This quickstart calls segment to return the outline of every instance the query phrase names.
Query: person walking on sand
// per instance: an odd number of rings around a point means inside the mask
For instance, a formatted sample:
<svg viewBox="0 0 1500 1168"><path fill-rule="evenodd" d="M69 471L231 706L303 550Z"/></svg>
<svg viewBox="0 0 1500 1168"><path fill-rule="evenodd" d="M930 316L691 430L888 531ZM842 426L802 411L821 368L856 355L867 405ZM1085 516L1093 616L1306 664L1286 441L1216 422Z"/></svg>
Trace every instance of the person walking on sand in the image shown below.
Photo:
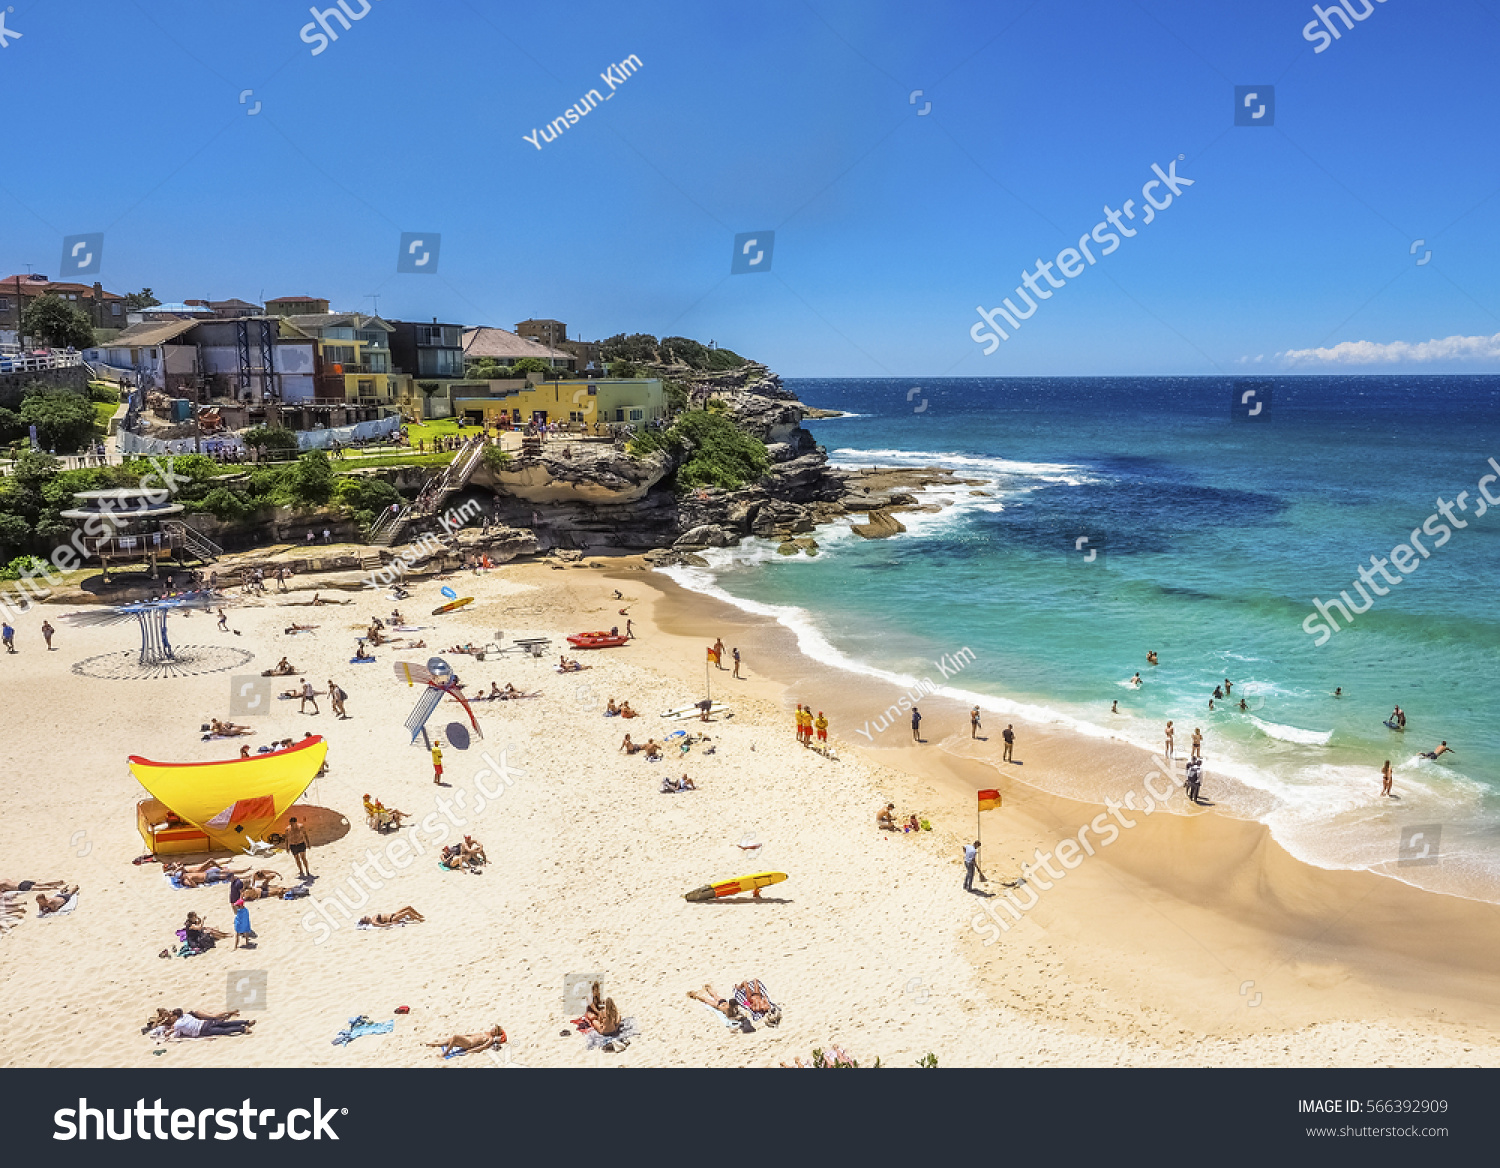
<svg viewBox="0 0 1500 1168"><path fill-rule="evenodd" d="M443 758L441 748L439 742L434 742L431 750L431 754L434 776L433 780L435 784L441 785L443 772Z"/></svg>
<svg viewBox="0 0 1500 1168"><path fill-rule="evenodd" d="M714 663L718 669L723 670L722 658L724 651L724 644L721 638L717 638L714 647Z"/></svg>
<svg viewBox="0 0 1500 1168"><path fill-rule="evenodd" d="M1392 796L1392 791L1393 775L1391 762L1388 758L1384 764L1382 770L1382 784L1381 797Z"/></svg>
<svg viewBox="0 0 1500 1168"><path fill-rule="evenodd" d="M1197 759L1201 758L1201 754L1202 734L1201 729L1195 727L1192 735L1190 759Z"/></svg>
<svg viewBox="0 0 1500 1168"><path fill-rule="evenodd" d="M309 840L306 832L295 816L289 820L284 836L288 849L296 864L299 877L312 877L307 856Z"/></svg>
<svg viewBox="0 0 1500 1168"><path fill-rule="evenodd" d="M224 610L221 606L218 610L218 627L219 631L228 631L228 620Z"/></svg>
<svg viewBox="0 0 1500 1168"><path fill-rule="evenodd" d="M920 733L920 724L922 717L918 708L914 705L912 709L911 726L914 740L920 743L922 741Z"/></svg>
<svg viewBox="0 0 1500 1168"><path fill-rule="evenodd" d="M979 850L981 846L980 841L976 840L970 845L964 846L965 877L963 887L966 892L973 892L973 881L976 873L983 882L988 882L978 864Z"/></svg>
<svg viewBox="0 0 1500 1168"><path fill-rule="evenodd" d="M971 739L977 738L977 733L981 726L980 708L977 705L972 708L970 713L971 733Z"/></svg>
<svg viewBox="0 0 1500 1168"><path fill-rule="evenodd" d="M733 678L738 679L742 679L740 674L741 660L740 653L737 647L732 649L733 669Z"/></svg>
<svg viewBox="0 0 1500 1168"><path fill-rule="evenodd" d="M50 624L50 622L44 620L41 629L46 645L47 651L53 651L52 639L56 630Z"/></svg>
<svg viewBox="0 0 1500 1168"><path fill-rule="evenodd" d="M300 678L302 685L299 707L299 713L304 713L307 702L311 702L313 706L312 714L316 715L320 713L314 689L304 678Z"/></svg>
<svg viewBox="0 0 1500 1168"><path fill-rule="evenodd" d="M633 628L633 620L627 617L626 630L627 639L634 639Z"/></svg>
<svg viewBox="0 0 1500 1168"><path fill-rule="evenodd" d="M340 720L347 720L348 716L345 710L345 702L348 696L333 679L329 679L329 686L328 693L334 712Z"/></svg>
<svg viewBox="0 0 1500 1168"><path fill-rule="evenodd" d="M1165 746L1164 757L1171 760L1174 756L1174 724L1170 719L1165 726Z"/></svg>
<svg viewBox="0 0 1500 1168"><path fill-rule="evenodd" d="M1012 754L1014 743L1014 733L1012 724L1008 724L1002 733L1003 746L1002 761L1012 761Z"/></svg>
<svg viewBox="0 0 1500 1168"><path fill-rule="evenodd" d="M4 646L7 652L12 654L16 653L13 642L14 638L14 629L6 622L0 624L0 641Z"/></svg>

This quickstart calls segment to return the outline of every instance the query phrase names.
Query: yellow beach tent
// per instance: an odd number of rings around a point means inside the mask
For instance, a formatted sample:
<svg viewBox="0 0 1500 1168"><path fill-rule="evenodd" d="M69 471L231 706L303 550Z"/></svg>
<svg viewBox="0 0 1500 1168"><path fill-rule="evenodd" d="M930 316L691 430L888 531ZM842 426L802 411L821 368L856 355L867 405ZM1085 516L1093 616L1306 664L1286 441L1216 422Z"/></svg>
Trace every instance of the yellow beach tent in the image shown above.
<svg viewBox="0 0 1500 1168"><path fill-rule="evenodd" d="M131 755L128 761L133 775L160 804L200 831L216 846L242 852L250 839L262 839L279 817L299 799L323 765L328 749L325 739L315 736L280 751L223 761L196 763L161 763ZM147 838L147 844L157 851L155 840Z"/></svg>

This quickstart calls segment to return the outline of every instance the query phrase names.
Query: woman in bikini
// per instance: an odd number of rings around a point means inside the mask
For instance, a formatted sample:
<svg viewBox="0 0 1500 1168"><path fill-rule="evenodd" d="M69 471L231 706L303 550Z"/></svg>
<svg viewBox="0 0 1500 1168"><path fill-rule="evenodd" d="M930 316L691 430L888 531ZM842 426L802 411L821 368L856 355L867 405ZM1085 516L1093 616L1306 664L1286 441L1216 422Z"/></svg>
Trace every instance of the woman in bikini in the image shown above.
<svg viewBox="0 0 1500 1168"><path fill-rule="evenodd" d="M612 998L601 998L600 982L593 982L591 988L591 999L584 1012L584 1018L597 1033L607 1037L617 1034L622 1023L619 1012Z"/></svg>
<svg viewBox="0 0 1500 1168"><path fill-rule="evenodd" d="M426 919L411 906L407 906L395 912L388 914L378 914L361 918L359 924L380 928L391 927L411 921L422 922Z"/></svg>
<svg viewBox="0 0 1500 1168"><path fill-rule="evenodd" d="M742 1017L737 1003L732 999L726 999L718 996L710 985L706 985L700 990L688 991L688 997L702 1002L731 1020L738 1020Z"/></svg>
<svg viewBox="0 0 1500 1168"><path fill-rule="evenodd" d="M470 1035L453 1035L445 1041L424 1043L425 1047L439 1047L444 1058L454 1051L480 1052L493 1048L497 1049L508 1040L502 1027L497 1023L489 1031Z"/></svg>

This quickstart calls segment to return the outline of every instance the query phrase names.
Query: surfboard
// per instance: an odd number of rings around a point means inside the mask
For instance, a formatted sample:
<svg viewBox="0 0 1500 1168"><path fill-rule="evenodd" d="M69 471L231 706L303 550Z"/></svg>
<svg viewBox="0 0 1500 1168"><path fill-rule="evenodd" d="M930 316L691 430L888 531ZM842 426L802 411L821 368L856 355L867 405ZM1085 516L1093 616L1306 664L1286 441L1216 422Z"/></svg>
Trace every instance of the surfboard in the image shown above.
<svg viewBox="0 0 1500 1168"><path fill-rule="evenodd" d="M761 872L731 880L721 881L705 885L685 894L685 899L691 902L705 902L725 897L748 893L758 889L782 882L788 879L787 874L782 872Z"/></svg>
<svg viewBox="0 0 1500 1168"><path fill-rule="evenodd" d="M1388 720L1387 719L1384 723L1387 727L1393 730L1404 732L1405 727Z"/></svg>
<svg viewBox="0 0 1500 1168"><path fill-rule="evenodd" d="M697 706L691 706L664 712L659 716L664 718L677 719L701 716L701 709ZM725 704L714 702L710 709L710 716L729 713L729 707Z"/></svg>
<svg viewBox="0 0 1500 1168"><path fill-rule="evenodd" d="M440 606L431 611L433 616L440 615L455 611L473 603L474 597L468 597L466 598L461 598Z"/></svg>

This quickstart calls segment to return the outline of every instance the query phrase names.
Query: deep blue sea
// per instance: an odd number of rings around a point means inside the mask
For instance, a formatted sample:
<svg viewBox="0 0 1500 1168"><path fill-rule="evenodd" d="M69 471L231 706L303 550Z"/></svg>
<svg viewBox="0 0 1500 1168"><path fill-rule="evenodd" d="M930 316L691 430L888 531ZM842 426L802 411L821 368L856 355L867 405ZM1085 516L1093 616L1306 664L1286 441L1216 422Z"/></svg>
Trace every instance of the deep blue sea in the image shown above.
<svg viewBox="0 0 1500 1168"><path fill-rule="evenodd" d="M1174 718L1181 754L1192 725L1205 729L1211 764L1257 794L1227 810L1260 818L1295 855L1325 867L1362 867L1461 894L1500 900L1500 725L1493 710L1500 634L1495 597L1500 548L1500 507L1483 502L1480 482L1500 457L1500 377L1317 377L1276 378L1245 387L1223 378L787 380L803 402L853 414L806 424L837 464L946 466L979 483L931 492L923 501L947 503L940 513L900 515L909 532L885 541L862 541L840 526L819 529L819 557L778 557L767 540L712 554L712 568L674 571L681 582L774 614L799 633L804 650L853 668L906 680L930 677L958 697L1000 711L1161 748L1161 726ZM1304 630L1315 602L1347 594L1365 612L1322 640ZM1402 832L1441 827L1440 864L1398 865ZM932 662L965 647L975 659L945 682ZM1392 759L1400 801L1380 799L1379 767ZM1413 539L1418 543L1386 568L1395 584L1369 565ZM1445 738L1456 753L1443 763L1417 757ZM1382 725L1397 703L1410 719L1404 736ZM1210 713L1207 700L1227 676L1234 696ZM1384 594L1354 588L1363 564ZM1483 485L1500 502L1500 480Z"/></svg>

